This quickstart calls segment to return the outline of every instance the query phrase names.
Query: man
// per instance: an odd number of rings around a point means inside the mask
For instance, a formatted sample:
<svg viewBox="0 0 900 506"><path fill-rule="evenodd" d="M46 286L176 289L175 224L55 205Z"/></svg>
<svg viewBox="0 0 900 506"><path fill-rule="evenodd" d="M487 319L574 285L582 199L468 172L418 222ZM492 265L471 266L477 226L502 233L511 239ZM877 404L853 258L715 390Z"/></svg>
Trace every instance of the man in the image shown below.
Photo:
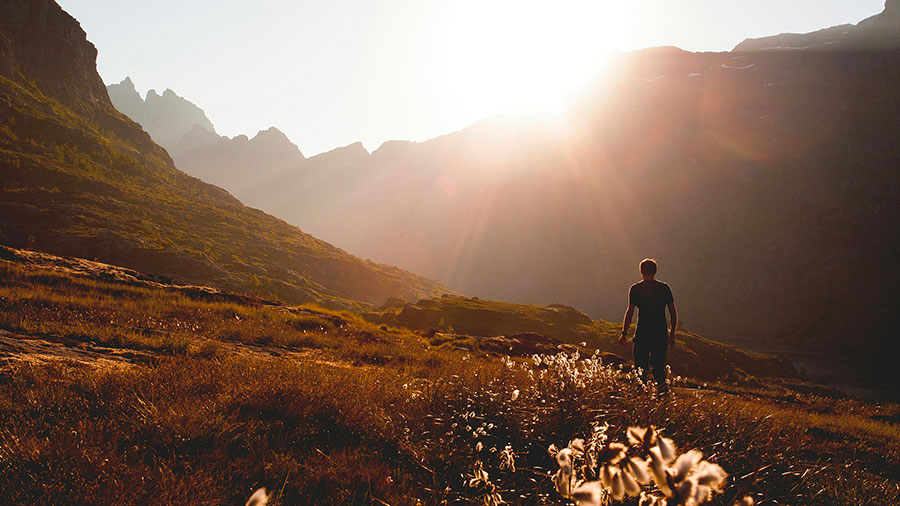
<svg viewBox="0 0 900 506"><path fill-rule="evenodd" d="M674 345L677 325L677 315L673 297L669 284L654 280L657 270L657 263L652 259L645 259L640 264L642 281L631 286L629 292L629 304L624 319L623 330L618 343L626 347L626 338L634 313L635 306L639 309L639 319L633 342L633 353L635 365L642 370L644 382L648 379L648 373L651 368L658 387L658 393L667 393L665 361L668 347ZM671 328L667 329L665 310L667 306L670 314Z"/></svg>

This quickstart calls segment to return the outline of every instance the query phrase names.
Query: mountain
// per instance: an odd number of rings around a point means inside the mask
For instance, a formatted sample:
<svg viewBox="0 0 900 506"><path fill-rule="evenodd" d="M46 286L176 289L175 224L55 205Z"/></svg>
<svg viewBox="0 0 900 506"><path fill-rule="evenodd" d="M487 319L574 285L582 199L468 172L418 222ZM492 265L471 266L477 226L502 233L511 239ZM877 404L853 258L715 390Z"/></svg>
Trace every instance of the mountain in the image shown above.
<svg viewBox="0 0 900 506"><path fill-rule="evenodd" d="M439 298L424 299L415 303L392 301L375 311L364 313L364 318L375 323L429 332L432 336L431 344L446 345L512 354L524 344L556 343L560 342L582 347L580 351L596 351L603 354L605 361L619 364L629 362L631 349L616 343L622 326L603 321L595 321L576 309L563 305L539 306L514 304L463 297L445 295ZM683 332L678 334L677 345L670 349L666 360L674 374L687 375L702 380L727 379L731 381L765 377L771 382L778 378L793 378L797 373L789 363L776 357L749 352L692 334Z"/></svg>
<svg viewBox="0 0 900 506"><path fill-rule="evenodd" d="M671 283L688 329L766 348L788 346L798 351L852 359L856 369L879 374L891 352L872 354L872 349L897 350L900 272L896 264L900 242L888 229L898 214L900 113L900 53L877 43L894 24L897 3L890 0L884 12L855 26L835 27L799 38L821 40L823 47L792 49L808 42L745 44L739 52L691 54L676 48L656 48L625 54L607 68L607 77L582 93L559 119L502 115L423 143L388 142L370 154L354 145L257 177L258 170L224 163L219 170L236 176L220 183L242 199L355 253L420 272L462 292L491 299L540 304L562 302L609 321L621 319L627 287L635 281L638 261L649 256L661 260L660 277ZM781 50L750 50L773 45Z"/></svg>
<svg viewBox="0 0 900 506"><path fill-rule="evenodd" d="M828 28L805 34L785 33L773 36L744 40L734 48L733 52L803 50L828 50L832 51L855 50L876 50L895 49L900 47L900 0L887 0L883 12L865 19L856 25L848 24Z"/></svg>
<svg viewBox="0 0 900 506"><path fill-rule="evenodd" d="M171 153L172 150L187 132L197 127L215 135L215 128L200 108L191 102L175 94L171 89L166 89L161 96L154 90L148 90L145 100L138 94L130 77L126 77L122 82L107 87L110 100L115 108L140 124L151 136L159 144Z"/></svg>
<svg viewBox="0 0 900 506"><path fill-rule="evenodd" d="M232 138L219 135L202 109L168 89L160 96L153 90L149 90L145 100L140 97L131 79L128 77L120 83L106 86L111 102L118 110L143 127L159 145L165 148L178 167L189 167L191 175L218 186L229 186L229 190L234 193L253 192L259 182L283 175L304 161L305 157L296 146L280 131L274 127L261 131L252 139L243 134Z"/></svg>
<svg viewBox="0 0 900 506"><path fill-rule="evenodd" d="M96 70L96 51L77 22L51 0L9 0L0 5L0 157L2 197L0 201L0 243L104 261L152 274L279 298L292 303L311 301L335 307L356 307L379 303L396 296L412 300L449 291L440 284L387 265L361 260L278 219L244 205L223 190L178 171L169 155L140 127L115 109ZM264 134L259 142L269 148L277 133ZM176 104L173 93L164 93L160 100ZM145 105L155 107L152 93Z"/></svg>

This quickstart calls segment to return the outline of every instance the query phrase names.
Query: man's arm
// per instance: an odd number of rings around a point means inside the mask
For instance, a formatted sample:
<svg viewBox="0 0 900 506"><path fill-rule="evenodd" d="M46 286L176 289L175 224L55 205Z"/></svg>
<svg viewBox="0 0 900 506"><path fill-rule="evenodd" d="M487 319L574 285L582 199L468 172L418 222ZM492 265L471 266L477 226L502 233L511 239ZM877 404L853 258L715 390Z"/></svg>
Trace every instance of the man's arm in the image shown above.
<svg viewBox="0 0 900 506"><path fill-rule="evenodd" d="M670 314L671 328L668 343L671 346L675 344L675 338L678 320L677 315L676 309L674 301L668 303L668 309Z"/></svg>
<svg viewBox="0 0 900 506"><path fill-rule="evenodd" d="M626 337L631 324L634 312L635 306L634 304L629 304L628 308L625 314L622 333L618 341L620 345L625 346L626 344Z"/></svg>

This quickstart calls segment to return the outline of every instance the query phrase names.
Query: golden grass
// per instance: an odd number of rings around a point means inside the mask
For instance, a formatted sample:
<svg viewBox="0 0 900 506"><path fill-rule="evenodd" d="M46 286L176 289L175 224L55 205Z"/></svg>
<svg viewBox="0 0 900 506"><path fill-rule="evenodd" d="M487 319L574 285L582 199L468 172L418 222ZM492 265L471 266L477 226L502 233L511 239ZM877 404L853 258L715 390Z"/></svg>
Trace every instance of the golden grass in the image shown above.
<svg viewBox="0 0 900 506"><path fill-rule="evenodd" d="M585 436L593 423L609 423L611 436L621 440L628 425L657 425L683 449L697 447L732 475L718 504L728 504L747 493L769 504L886 504L900 501L899 407L726 385L676 388L674 398L660 402L619 370L569 358L537 366L530 360L503 360L484 354L431 346L425 337L403 330L372 325L351 314L285 306L190 288L108 280L0 261L0 327L24 334L39 334L49 340L97 341L126 349L153 350L155 361L123 368L103 368L62 361L45 364L5 361L0 376L0 487L13 504L240 504L260 485L273 491L274 504L477 504L485 491L467 487L475 458L479 459L504 498L513 504L562 504L547 475L555 469L545 447ZM498 454L509 443L516 454L516 472L501 469Z"/></svg>

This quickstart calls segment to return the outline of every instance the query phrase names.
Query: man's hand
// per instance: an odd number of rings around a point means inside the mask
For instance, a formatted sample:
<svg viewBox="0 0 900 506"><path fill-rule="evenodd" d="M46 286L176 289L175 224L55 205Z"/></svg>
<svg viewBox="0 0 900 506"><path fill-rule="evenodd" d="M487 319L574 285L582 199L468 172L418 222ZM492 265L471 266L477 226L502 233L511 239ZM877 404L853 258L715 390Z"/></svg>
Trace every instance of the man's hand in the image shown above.
<svg viewBox="0 0 900 506"><path fill-rule="evenodd" d="M624 332L620 337L618 341L618 343L622 346L627 346L626 338L626 334Z"/></svg>

